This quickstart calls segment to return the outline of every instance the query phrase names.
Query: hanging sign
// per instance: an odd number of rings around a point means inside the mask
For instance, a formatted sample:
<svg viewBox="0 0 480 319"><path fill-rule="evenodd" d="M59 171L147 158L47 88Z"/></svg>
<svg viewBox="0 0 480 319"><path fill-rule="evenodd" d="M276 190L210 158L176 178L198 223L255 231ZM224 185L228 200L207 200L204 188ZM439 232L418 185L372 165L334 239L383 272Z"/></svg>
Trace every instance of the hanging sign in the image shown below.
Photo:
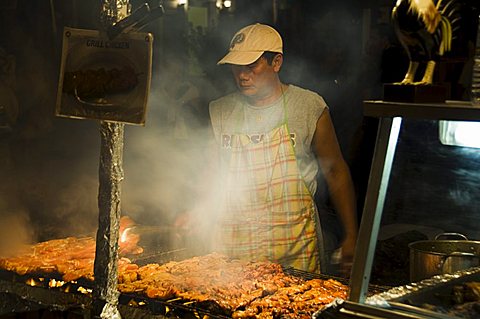
<svg viewBox="0 0 480 319"><path fill-rule="evenodd" d="M55 115L62 117L85 119L93 119L141 125L145 124L146 107L151 81L153 36L149 33L132 33L121 34L112 40L98 31L94 30L75 29L66 27L63 33L63 46Z"/></svg>

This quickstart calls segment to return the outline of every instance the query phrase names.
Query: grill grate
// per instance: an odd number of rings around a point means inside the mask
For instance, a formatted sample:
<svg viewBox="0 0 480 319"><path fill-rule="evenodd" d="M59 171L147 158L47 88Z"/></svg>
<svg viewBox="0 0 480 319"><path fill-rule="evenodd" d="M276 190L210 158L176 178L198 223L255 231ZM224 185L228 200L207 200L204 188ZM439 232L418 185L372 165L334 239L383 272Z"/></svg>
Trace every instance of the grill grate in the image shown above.
<svg viewBox="0 0 480 319"><path fill-rule="evenodd" d="M205 301L201 302L182 299L163 300L159 299L151 299L143 295L133 293L129 294L122 293L119 297L119 303L124 310L131 311L137 309L145 313L153 315L161 315L171 318L202 318L206 316L213 319L222 319L231 318L231 313L222 307L215 301ZM52 272L47 274L43 273L20 275L13 272L0 269L0 282L14 282L27 287L22 291L26 299L37 294L43 290L45 295L53 291L67 295L73 295L68 298L75 298L75 295L81 296L80 300L85 301L84 297L90 297L79 292L78 288L92 289L93 285L91 281L84 279L80 279L74 282L68 282L60 287L52 287L48 285L51 280L61 281L62 275ZM154 252L142 255L131 261L140 265L150 263L160 263L163 261L180 260L186 258L188 253L183 249L180 249L171 251L158 253ZM333 279L343 284L348 286L348 279L313 273L289 267L283 267L285 274L306 280L316 279L320 279L324 280ZM374 294L386 291L390 288L378 286L369 286L369 290ZM28 280L35 280L35 287L28 286ZM43 305L49 307L49 303L44 300ZM52 305L56 303L56 300L50 299ZM32 289L36 289L34 294Z"/></svg>
<svg viewBox="0 0 480 319"><path fill-rule="evenodd" d="M190 318L194 319L203 318L206 316L213 319L231 319L230 316L222 314L224 310L214 302L198 302L188 301L181 299L166 300L152 299L136 295L126 294L121 294L119 298L119 303L122 304L145 309L150 313L154 315L162 315L171 318L183 318L187 319Z"/></svg>
<svg viewBox="0 0 480 319"><path fill-rule="evenodd" d="M313 273L297 269L291 267L287 267L283 269L286 274L301 278L307 280L316 279L320 279L324 280L333 279L349 287L349 280L345 278L340 277L330 276L322 274ZM377 294L383 292L387 291L392 288L390 287L375 285L369 284L369 295Z"/></svg>

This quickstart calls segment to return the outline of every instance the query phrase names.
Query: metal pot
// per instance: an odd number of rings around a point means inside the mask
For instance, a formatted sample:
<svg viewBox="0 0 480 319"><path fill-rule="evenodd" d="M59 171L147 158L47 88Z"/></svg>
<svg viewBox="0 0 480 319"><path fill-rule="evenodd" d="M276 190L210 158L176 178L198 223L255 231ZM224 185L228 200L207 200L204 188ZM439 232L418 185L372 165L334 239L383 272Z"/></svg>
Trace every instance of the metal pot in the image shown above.
<svg viewBox="0 0 480 319"><path fill-rule="evenodd" d="M480 266L480 241L470 241L464 235L456 233L443 233L436 236L434 240L417 241L409 244L410 254L410 281L414 282L431 277L435 275L441 275L473 267ZM460 237L462 240L441 240L438 238L452 236Z"/></svg>

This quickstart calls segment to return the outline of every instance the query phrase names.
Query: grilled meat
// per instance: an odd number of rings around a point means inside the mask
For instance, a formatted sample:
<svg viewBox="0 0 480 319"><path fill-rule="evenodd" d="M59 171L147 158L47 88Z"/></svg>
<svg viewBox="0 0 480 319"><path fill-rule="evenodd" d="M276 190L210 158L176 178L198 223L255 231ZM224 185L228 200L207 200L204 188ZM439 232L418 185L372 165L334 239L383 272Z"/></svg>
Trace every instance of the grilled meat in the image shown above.
<svg viewBox="0 0 480 319"><path fill-rule="evenodd" d="M118 288L122 292L135 292L146 295L151 298L179 298L197 303L212 303L234 318L276 318L282 315L289 314L290 318L311 318L311 315L336 298L346 299L348 287L333 279L325 280L319 279L307 280L285 274L281 266L277 264L268 262L246 262L238 260L230 260L224 255L214 253L207 255L188 259L178 262L172 262L162 265L151 264L141 267L137 271L139 280L121 283Z"/></svg>
<svg viewBox="0 0 480 319"><path fill-rule="evenodd" d="M337 298L345 299L347 295L347 287L332 279L327 280L317 279L313 279L294 286L280 288L275 293L260 299L256 299L247 306L245 310L238 310L233 313L233 318L311 318L314 313Z"/></svg>
<svg viewBox="0 0 480 319"><path fill-rule="evenodd" d="M334 279L325 280L317 279L307 280L284 273L283 268L278 264L267 262L251 262L232 260L221 254L213 253L207 255L190 258L182 261L173 261L162 265L156 264L148 264L140 267L124 257L119 260L118 290L122 293L142 295L146 298L165 300L179 299L191 302L196 305L208 305L233 318L275 318L286 315L290 318L311 318L311 315L336 298L347 298L347 287ZM92 238L69 238L34 245L21 256L9 258L0 258L0 268L22 274L35 273L35 274L56 272L62 275L64 281L70 281L82 278L93 281L93 269L95 242Z"/></svg>
<svg viewBox="0 0 480 319"><path fill-rule="evenodd" d="M62 279L67 282L83 278L93 281L93 266L95 255L95 239L92 237L68 237L68 238L52 240L36 244L22 250L18 256L7 258L0 258L0 268L23 275L30 273L38 274L53 273L62 275ZM131 265L130 260L126 258L120 258L119 263L119 269L125 270L139 268L135 265Z"/></svg>

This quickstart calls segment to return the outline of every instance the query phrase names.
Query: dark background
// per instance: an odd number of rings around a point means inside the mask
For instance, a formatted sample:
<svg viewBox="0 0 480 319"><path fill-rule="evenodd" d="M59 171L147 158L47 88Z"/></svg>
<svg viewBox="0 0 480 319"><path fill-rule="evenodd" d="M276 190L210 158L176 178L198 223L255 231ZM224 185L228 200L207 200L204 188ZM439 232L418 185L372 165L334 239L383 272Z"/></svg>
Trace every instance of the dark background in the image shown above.
<svg viewBox="0 0 480 319"><path fill-rule="evenodd" d="M226 51L231 37L236 30L250 23L261 22L275 25L284 36L285 62L282 74L283 81L308 88L321 94L329 104L342 151L350 166L356 187L360 218L376 133L377 121L362 115L362 100L382 98L382 84L402 80L409 62L393 33L389 20L394 1L338 1L292 0L278 1L277 20L273 16L272 1L240 0L233 11L223 10L216 13L216 23L202 30L189 25L183 8L171 10L143 30L154 33L153 77L145 127L126 126L124 157L125 179L123 183L122 210L140 223L151 224L169 224L178 212L191 204L194 179L202 164L193 135L181 142L171 137L168 118L169 106L165 93L177 83L193 85L198 93L188 106L188 122L200 131L208 122L208 101L233 90L228 68L216 66L216 62ZM3 118L0 139L0 228L8 237L31 242L70 235L92 233L97 225L98 162L100 137L96 121L55 118L54 111L61 53L62 30L64 26L98 29L98 3L92 0L46 1L7 0L0 5L1 84L16 96L19 112L12 118ZM429 121L405 121L401 132L382 224L420 225L433 231L451 231L462 232L472 239L480 239L478 204L480 200L479 184L480 154L476 149L440 145L438 138L438 123ZM476 21L465 32L467 40L455 47L457 51L441 60L434 80L451 84L451 99L469 100L471 45L475 38ZM334 216L324 216L326 227L340 237ZM475 21L475 8L471 3L471 16L465 18ZM140 1L131 1L134 8L140 5ZM150 1L152 7L162 2ZM5 90L0 95L6 99Z"/></svg>

